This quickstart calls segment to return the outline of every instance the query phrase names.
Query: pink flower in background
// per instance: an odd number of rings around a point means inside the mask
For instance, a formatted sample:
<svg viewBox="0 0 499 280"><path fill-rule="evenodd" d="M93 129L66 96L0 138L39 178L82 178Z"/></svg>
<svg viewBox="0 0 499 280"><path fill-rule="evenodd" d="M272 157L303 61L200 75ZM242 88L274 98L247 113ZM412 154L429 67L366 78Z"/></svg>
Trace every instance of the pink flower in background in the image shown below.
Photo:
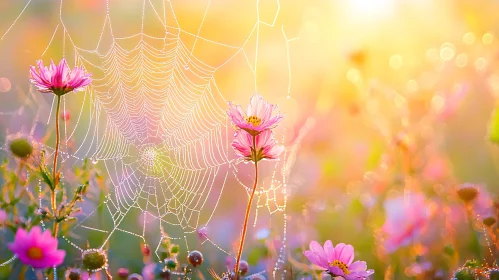
<svg viewBox="0 0 499 280"><path fill-rule="evenodd" d="M32 228L29 233L20 227L15 236L14 242L8 244L8 248L26 265L30 265L34 268L41 269L57 266L63 263L66 251L57 249L58 243L57 239L52 237L50 231L42 232L40 227L37 226Z"/></svg>
<svg viewBox="0 0 499 280"><path fill-rule="evenodd" d="M61 119L65 121L69 121L71 117L71 115L70 111L64 110L60 115Z"/></svg>
<svg viewBox="0 0 499 280"><path fill-rule="evenodd" d="M7 219L7 213L2 209L0 209L0 226L4 225Z"/></svg>
<svg viewBox="0 0 499 280"><path fill-rule="evenodd" d="M432 181L436 181L440 180L444 178L448 175L449 171L448 165L444 158L440 156L430 156L422 171L422 175L425 180Z"/></svg>
<svg viewBox="0 0 499 280"><path fill-rule="evenodd" d="M368 271L366 262L362 261L357 261L353 262L354 258L354 250L353 246L341 243L334 247L331 241L329 240L325 242L324 247L322 247L317 241L310 241L310 250L305 251L304 254L308 259L311 262L321 268L326 270L335 277L342 277L347 280L361 279L365 279L374 273L374 271L370 269Z"/></svg>
<svg viewBox="0 0 499 280"><path fill-rule="evenodd" d="M204 226L202 227L197 230L198 238L202 241L203 241L207 240L208 234L208 229Z"/></svg>
<svg viewBox="0 0 499 280"><path fill-rule="evenodd" d="M229 104L230 107L227 113L234 125L254 136L259 134L265 130L274 128L283 118L279 113L273 117L273 112L277 107L277 105L267 103L262 96L256 94L252 96L245 114L240 105L233 105L230 101Z"/></svg>
<svg viewBox="0 0 499 280"><path fill-rule="evenodd" d="M413 242L421 232L428 220L428 216L424 196L416 193L409 193L409 194L387 199L384 205L386 216L386 220L382 228L382 229L387 235L384 246L389 253L393 252L400 247L406 246Z"/></svg>
<svg viewBox="0 0 499 280"><path fill-rule="evenodd" d="M253 161L257 162L263 159L277 159L284 149L284 147L280 145L279 146L273 136L273 132L270 130L266 130L259 134L255 136L252 135L243 130L239 130L236 134L234 141L232 143L232 147L234 148L236 155L243 158L248 161ZM253 138L255 137L255 145L253 145Z"/></svg>
<svg viewBox="0 0 499 280"><path fill-rule="evenodd" d="M76 67L71 70L68 66L64 57L57 66L56 66L52 60L50 66L45 67L41 60L37 62L39 73L34 66L31 66L30 71L31 78L30 80L37 88L41 92L51 92L59 96L61 96L69 92L74 91L82 90L83 88L91 83L91 74L85 72L82 68Z"/></svg>
<svg viewBox="0 0 499 280"><path fill-rule="evenodd" d="M495 217L495 209L493 201L491 197L491 195L487 190L485 186L478 186L478 193L477 198L473 200L473 204L472 204L475 214L480 215L482 219L483 218L491 217Z"/></svg>
<svg viewBox="0 0 499 280"><path fill-rule="evenodd" d="M456 113L468 93L470 86L466 83L464 84L456 84L451 94L447 94L443 107L439 111L439 117L444 120L448 119Z"/></svg>

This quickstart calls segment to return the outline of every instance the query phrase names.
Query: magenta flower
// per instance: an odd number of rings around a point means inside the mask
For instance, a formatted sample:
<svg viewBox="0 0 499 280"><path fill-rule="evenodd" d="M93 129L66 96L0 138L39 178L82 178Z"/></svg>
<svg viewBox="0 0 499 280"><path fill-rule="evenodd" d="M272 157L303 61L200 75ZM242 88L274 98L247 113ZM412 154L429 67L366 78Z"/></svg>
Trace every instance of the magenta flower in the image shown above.
<svg viewBox="0 0 499 280"><path fill-rule="evenodd" d="M273 132L270 130L266 130L255 136L253 136L247 132L243 130L238 130L236 134L235 138L232 143L232 147L234 148L236 155L243 158L248 161L253 161L257 162L263 159L268 159L270 160L277 159L284 149L284 147L280 145L279 146L273 136ZM252 142L255 140L255 143Z"/></svg>
<svg viewBox="0 0 499 280"><path fill-rule="evenodd" d="M389 253L393 252L399 248L411 244L420 234L427 223L429 217L427 212L424 195L416 193L407 194L392 198L386 200L384 204L386 215L386 220L382 228L382 229L387 235L384 246Z"/></svg>
<svg viewBox="0 0 499 280"><path fill-rule="evenodd" d="M353 262L354 258L354 250L353 246L347 244L341 243L334 247L331 241L329 240L325 242L324 247L322 247L317 241L310 241L310 250L305 251L304 254L308 259L309 261L325 270L334 277L342 277L347 280L365 279L375 272L371 269L367 270L367 264L363 261L357 261Z"/></svg>
<svg viewBox="0 0 499 280"><path fill-rule="evenodd" d="M246 131L253 136L257 135L266 130L274 128L278 122L279 122L284 118L277 113L277 115L273 116L273 112L277 107L277 105L267 103L261 95L256 94L252 96L245 114L240 105L234 105L229 101L229 106L228 115L235 126Z"/></svg>
<svg viewBox="0 0 499 280"><path fill-rule="evenodd" d="M57 266L63 263L66 251L57 249L58 243L57 239L52 237L50 231L42 232L40 227L37 226L32 228L29 233L20 227L15 236L14 242L8 244L8 248L26 265L30 265L36 269L42 269Z"/></svg>
<svg viewBox="0 0 499 280"><path fill-rule="evenodd" d="M56 66L52 60L50 66L45 67L41 60L37 62L39 71L39 74L34 66L31 66L30 71L31 78L30 80L37 88L41 92L51 92L59 96L61 96L69 92L81 90L86 86L91 83L91 74L85 72L83 68L76 67L70 70L64 57L57 66Z"/></svg>

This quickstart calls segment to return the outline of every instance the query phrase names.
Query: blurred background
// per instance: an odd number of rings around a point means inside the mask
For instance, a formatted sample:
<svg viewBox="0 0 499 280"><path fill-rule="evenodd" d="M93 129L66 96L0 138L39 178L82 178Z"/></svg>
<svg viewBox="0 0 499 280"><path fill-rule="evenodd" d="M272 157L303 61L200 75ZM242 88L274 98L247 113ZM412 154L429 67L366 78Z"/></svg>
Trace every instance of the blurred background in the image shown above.
<svg viewBox="0 0 499 280"><path fill-rule="evenodd" d="M286 118L275 134L288 150L279 163L266 163L259 199L252 214L254 222L244 256L250 263L250 272L272 276L272 270L286 279L311 279L319 276L302 254L312 240L350 243L356 248L356 259L365 260L375 272L371 279L447 279L466 259L476 258L491 266L496 257L495 229L485 228L481 222L484 215L496 216L493 204L497 196L498 149L489 139L489 129L499 90L497 19L498 2L490 0L471 1L389 0L203 1L68 0L0 1L0 140L17 133L29 134L49 149L54 146L53 96L36 92L29 84L29 66L41 59L46 63L66 57L70 66L81 65L94 74L94 84L83 93L70 93L64 99L64 109L72 115L65 125L63 149L68 169L89 157L98 171L100 182L84 208L85 226L104 231L85 230L80 223L69 237L80 248L108 245L111 270L124 266L140 273L143 265L140 244L145 242L155 247L161 240L161 225L153 218L147 220L147 205L167 205L169 201L150 203L153 190L168 189L169 196L182 197L184 190L171 189L170 165L174 165L193 174L176 173L181 184L193 186L187 192L196 193L196 201L206 201L202 208L195 208L198 218L165 225L163 230L185 249L201 249L206 259L202 273L210 266L222 272L227 255L234 255L247 195L245 186L251 185L253 173L249 166L231 163L234 157L229 145L233 131L224 114L229 100L244 106L255 92L277 105ZM426 222L416 231L409 226L410 242L388 251L384 226L392 209L386 206L388 199L416 192L425 196ZM131 195L131 201L138 197L137 208L125 216L122 235L111 235L116 209L94 213L107 198L117 202L115 186L125 181L131 190L144 185L152 190L145 195ZM460 184L473 183L485 197L478 205L488 209L486 215L474 208L472 216L456 194ZM207 154L197 166L176 152L185 143L191 155ZM144 170L143 159L145 153L161 159ZM137 170L147 179L122 180ZM205 225L210 241L199 238L199 231ZM75 260L79 252L67 244ZM2 157L9 157L4 141ZM470 245L476 237L479 245Z"/></svg>

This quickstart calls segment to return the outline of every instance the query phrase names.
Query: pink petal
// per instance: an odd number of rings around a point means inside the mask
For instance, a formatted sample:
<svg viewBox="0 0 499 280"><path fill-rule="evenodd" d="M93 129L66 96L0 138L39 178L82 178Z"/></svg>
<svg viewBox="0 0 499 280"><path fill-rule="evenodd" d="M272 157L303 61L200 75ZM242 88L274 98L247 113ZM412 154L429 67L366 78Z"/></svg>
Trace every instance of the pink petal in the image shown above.
<svg viewBox="0 0 499 280"><path fill-rule="evenodd" d="M358 272L367 270L367 265L365 261L355 261L350 265L348 269L353 272Z"/></svg>
<svg viewBox="0 0 499 280"><path fill-rule="evenodd" d="M332 240L327 240L324 245L324 249L327 257L327 261L329 262L333 262L335 259L335 254L334 247L331 241Z"/></svg>
<svg viewBox="0 0 499 280"><path fill-rule="evenodd" d="M42 229L38 226L34 226L30 231L28 235L31 240L39 240L43 239L42 234Z"/></svg>
<svg viewBox="0 0 499 280"><path fill-rule="evenodd" d="M352 246L351 245L347 245L343 243L339 243L335 248L335 259L340 261L348 265L350 265L352 262L354 258L354 250Z"/></svg>
<svg viewBox="0 0 499 280"><path fill-rule="evenodd" d="M316 263L319 265L323 267L328 267L327 257L325 252L323 248L319 243L315 241L311 241L309 246L311 251L315 254L318 259L319 263Z"/></svg>
<svg viewBox="0 0 499 280"><path fill-rule="evenodd" d="M327 265L325 266L324 264L319 258L317 254L311 251L308 250L304 252L305 257L313 264L318 266L324 269L327 269Z"/></svg>

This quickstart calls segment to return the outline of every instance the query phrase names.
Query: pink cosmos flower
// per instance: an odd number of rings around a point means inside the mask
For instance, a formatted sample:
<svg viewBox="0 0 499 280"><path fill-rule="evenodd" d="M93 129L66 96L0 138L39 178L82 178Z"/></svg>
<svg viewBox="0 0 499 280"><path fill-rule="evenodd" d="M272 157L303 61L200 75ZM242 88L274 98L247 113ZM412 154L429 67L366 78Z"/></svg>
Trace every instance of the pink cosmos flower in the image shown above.
<svg viewBox="0 0 499 280"><path fill-rule="evenodd" d="M249 133L243 130L239 130L236 134L235 138L232 143L232 147L234 148L236 155L243 158L248 161L253 161L257 162L263 159L277 159L284 149L284 147L280 145L279 146L273 136L273 132L270 130L266 130L255 136L253 136ZM255 139L255 143L253 143L253 138Z"/></svg>
<svg viewBox="0 0 499 280"><path fill-rule="evenodd" d="M31 78L30 80L37 88L41 92L51 92L59 96L61 96L69 92L81 90L86 86L91 83L91 74L85 72L83 68L76 67L71 70L68 66L64 57L57 66L56 66L52 60L50 66L45 67L41 60L37 62L39 71L39 74L34 66L31 66L30 71Z"/></svg>
<svg viewBox="0 0 499 280"><path fill-rule="evenodd" d="M245 114L240 105L233 105L230 101L229 104L230 108L227 112L233 124L239 128L244 130L254 136L259 134L267 129L271 129L284 118L277 113L277 115L273 116L273 112L277 107L277 105L267 103L261 95L256 94L252 96Z"/></svg>
<svg viewBox="0 0 499 280"><path fill-rule="evenodd" d="M384 206L386 214L386 220L382 228L382 229L387 235L384 246L389 253L393 252L400 247L406 246L413 242L419 235L429 219L425 203L425 199L423 195L416 193L409 193L409 194L387 199L385 202Z"/></svg>
<svg viewBox="0 0 499 280"><path fill-rule="evenodd" d="M36 269L42 269L57 266L63 263L65 255L65 250L57 250L58 243L57 239L52 237L50 231L42 232L40 227L37 226L32 228L29 233L20 227L15 236L14 242L8 244L8 248L26 265L30 265Z"/></svg>
<svg viewBox="0 0 499 280"><path fill-rule="evenodd" d="M334 277L341 277L347 280L365 279L375 272L371 269L368 270L366 262L362 261L357 261L353 262L354 258L354 250L353 246L341 243L334 247L331 241L329 240L325 242L324 247L322 247L317 241L310 241L310 250L305 251L304 254L308 259L309 261L323 269L324 269Z"/></svg>

